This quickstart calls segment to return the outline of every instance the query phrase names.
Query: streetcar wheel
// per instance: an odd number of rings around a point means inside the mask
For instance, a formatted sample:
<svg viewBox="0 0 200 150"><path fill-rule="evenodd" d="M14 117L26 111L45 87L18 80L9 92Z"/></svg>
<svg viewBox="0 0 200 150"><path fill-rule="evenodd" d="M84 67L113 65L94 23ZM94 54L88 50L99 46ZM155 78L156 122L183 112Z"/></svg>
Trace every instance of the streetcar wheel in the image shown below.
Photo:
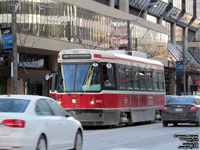
<svg viewBox="0 0 200 150"><path fill-rule="evenodd" d="M80 131L78 131L76 135L76 136L74 144L74 149L72 150L82 150L83 143L82 139L82 135Z"/></svg>
<svg viewBox="0 0 200 150"><path fill-rule="evenodd" d="M163 127L167 127L168 126L168 122L164 121L163 122L162 121Z"/></svg>
<svg viewBox="0 0 200 150"><path fill-rule="evenodd" d="M36 150L47 150L47 145L46 140L44 136L41 136L38 141L37 147Z"/></svg>

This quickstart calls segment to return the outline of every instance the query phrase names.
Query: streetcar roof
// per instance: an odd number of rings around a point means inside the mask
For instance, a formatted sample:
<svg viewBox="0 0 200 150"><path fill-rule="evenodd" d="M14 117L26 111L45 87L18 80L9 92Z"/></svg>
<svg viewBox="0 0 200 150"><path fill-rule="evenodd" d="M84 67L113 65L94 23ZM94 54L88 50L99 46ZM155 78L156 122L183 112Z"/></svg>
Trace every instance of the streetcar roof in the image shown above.
<svg viewBox="0 0 200 150"><path fill-rule="evenodd" d="M163 66L162 62L155 60L145 58L141 57L133 56L125 54L118 53L113 51L105 50L99 50L83 49L65 49L67 50L63 50L57 55L59 55L58 60L61 61L63 60L61 56L64 54L92 54L94 59L98 59L117 60L127 61L139 63L154 65L159 66Z"/></svg>

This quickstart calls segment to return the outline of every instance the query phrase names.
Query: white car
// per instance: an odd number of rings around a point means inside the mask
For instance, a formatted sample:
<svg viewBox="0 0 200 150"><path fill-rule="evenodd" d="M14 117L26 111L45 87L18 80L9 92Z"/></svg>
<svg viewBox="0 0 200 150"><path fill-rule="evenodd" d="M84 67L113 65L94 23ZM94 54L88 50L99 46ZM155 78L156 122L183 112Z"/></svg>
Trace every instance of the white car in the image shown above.
<svg viewBox="0 0 200 150"><path fill-rule="evenodd" d="M63 108L52 99L47 97L42 96L24 95L1 95L0 98L0 149L13 150L64 150L69 149L78 150L82 150L83 140L83 130L80 122L76 120L72 117L68 117L65 112Z"/></svg>

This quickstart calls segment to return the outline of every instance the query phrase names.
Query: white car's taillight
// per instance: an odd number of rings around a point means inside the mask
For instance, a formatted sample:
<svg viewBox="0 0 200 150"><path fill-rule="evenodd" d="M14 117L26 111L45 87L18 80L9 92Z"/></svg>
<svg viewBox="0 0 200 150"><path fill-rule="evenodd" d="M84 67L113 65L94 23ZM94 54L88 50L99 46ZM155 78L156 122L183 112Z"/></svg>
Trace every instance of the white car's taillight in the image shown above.
<svg viewBox="0 0 200 150"><path fill-rule="evenodd" d="M7 120L3 120L2 123L3 124L6 126L11 127L24 128L25 126L25 121L24 120L14 119L9 119Z"/></svg>

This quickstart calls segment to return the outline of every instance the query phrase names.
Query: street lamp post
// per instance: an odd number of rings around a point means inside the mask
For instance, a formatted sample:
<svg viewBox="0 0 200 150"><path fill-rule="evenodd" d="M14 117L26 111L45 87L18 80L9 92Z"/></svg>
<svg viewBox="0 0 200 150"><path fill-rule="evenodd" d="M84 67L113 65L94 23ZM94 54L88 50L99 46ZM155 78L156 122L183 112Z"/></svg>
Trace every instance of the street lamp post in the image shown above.
<svg viewBox="0 0 200 150"><path fill-rule="evenodd" d="M12 3L12 28L13 44L13 66L11 66L11 69L13 69L13 92L14 94L18 94L18 71L17 56L17 28L16 17L18 5L17 3L19 2L17 0L13 0Z"/></svg>

